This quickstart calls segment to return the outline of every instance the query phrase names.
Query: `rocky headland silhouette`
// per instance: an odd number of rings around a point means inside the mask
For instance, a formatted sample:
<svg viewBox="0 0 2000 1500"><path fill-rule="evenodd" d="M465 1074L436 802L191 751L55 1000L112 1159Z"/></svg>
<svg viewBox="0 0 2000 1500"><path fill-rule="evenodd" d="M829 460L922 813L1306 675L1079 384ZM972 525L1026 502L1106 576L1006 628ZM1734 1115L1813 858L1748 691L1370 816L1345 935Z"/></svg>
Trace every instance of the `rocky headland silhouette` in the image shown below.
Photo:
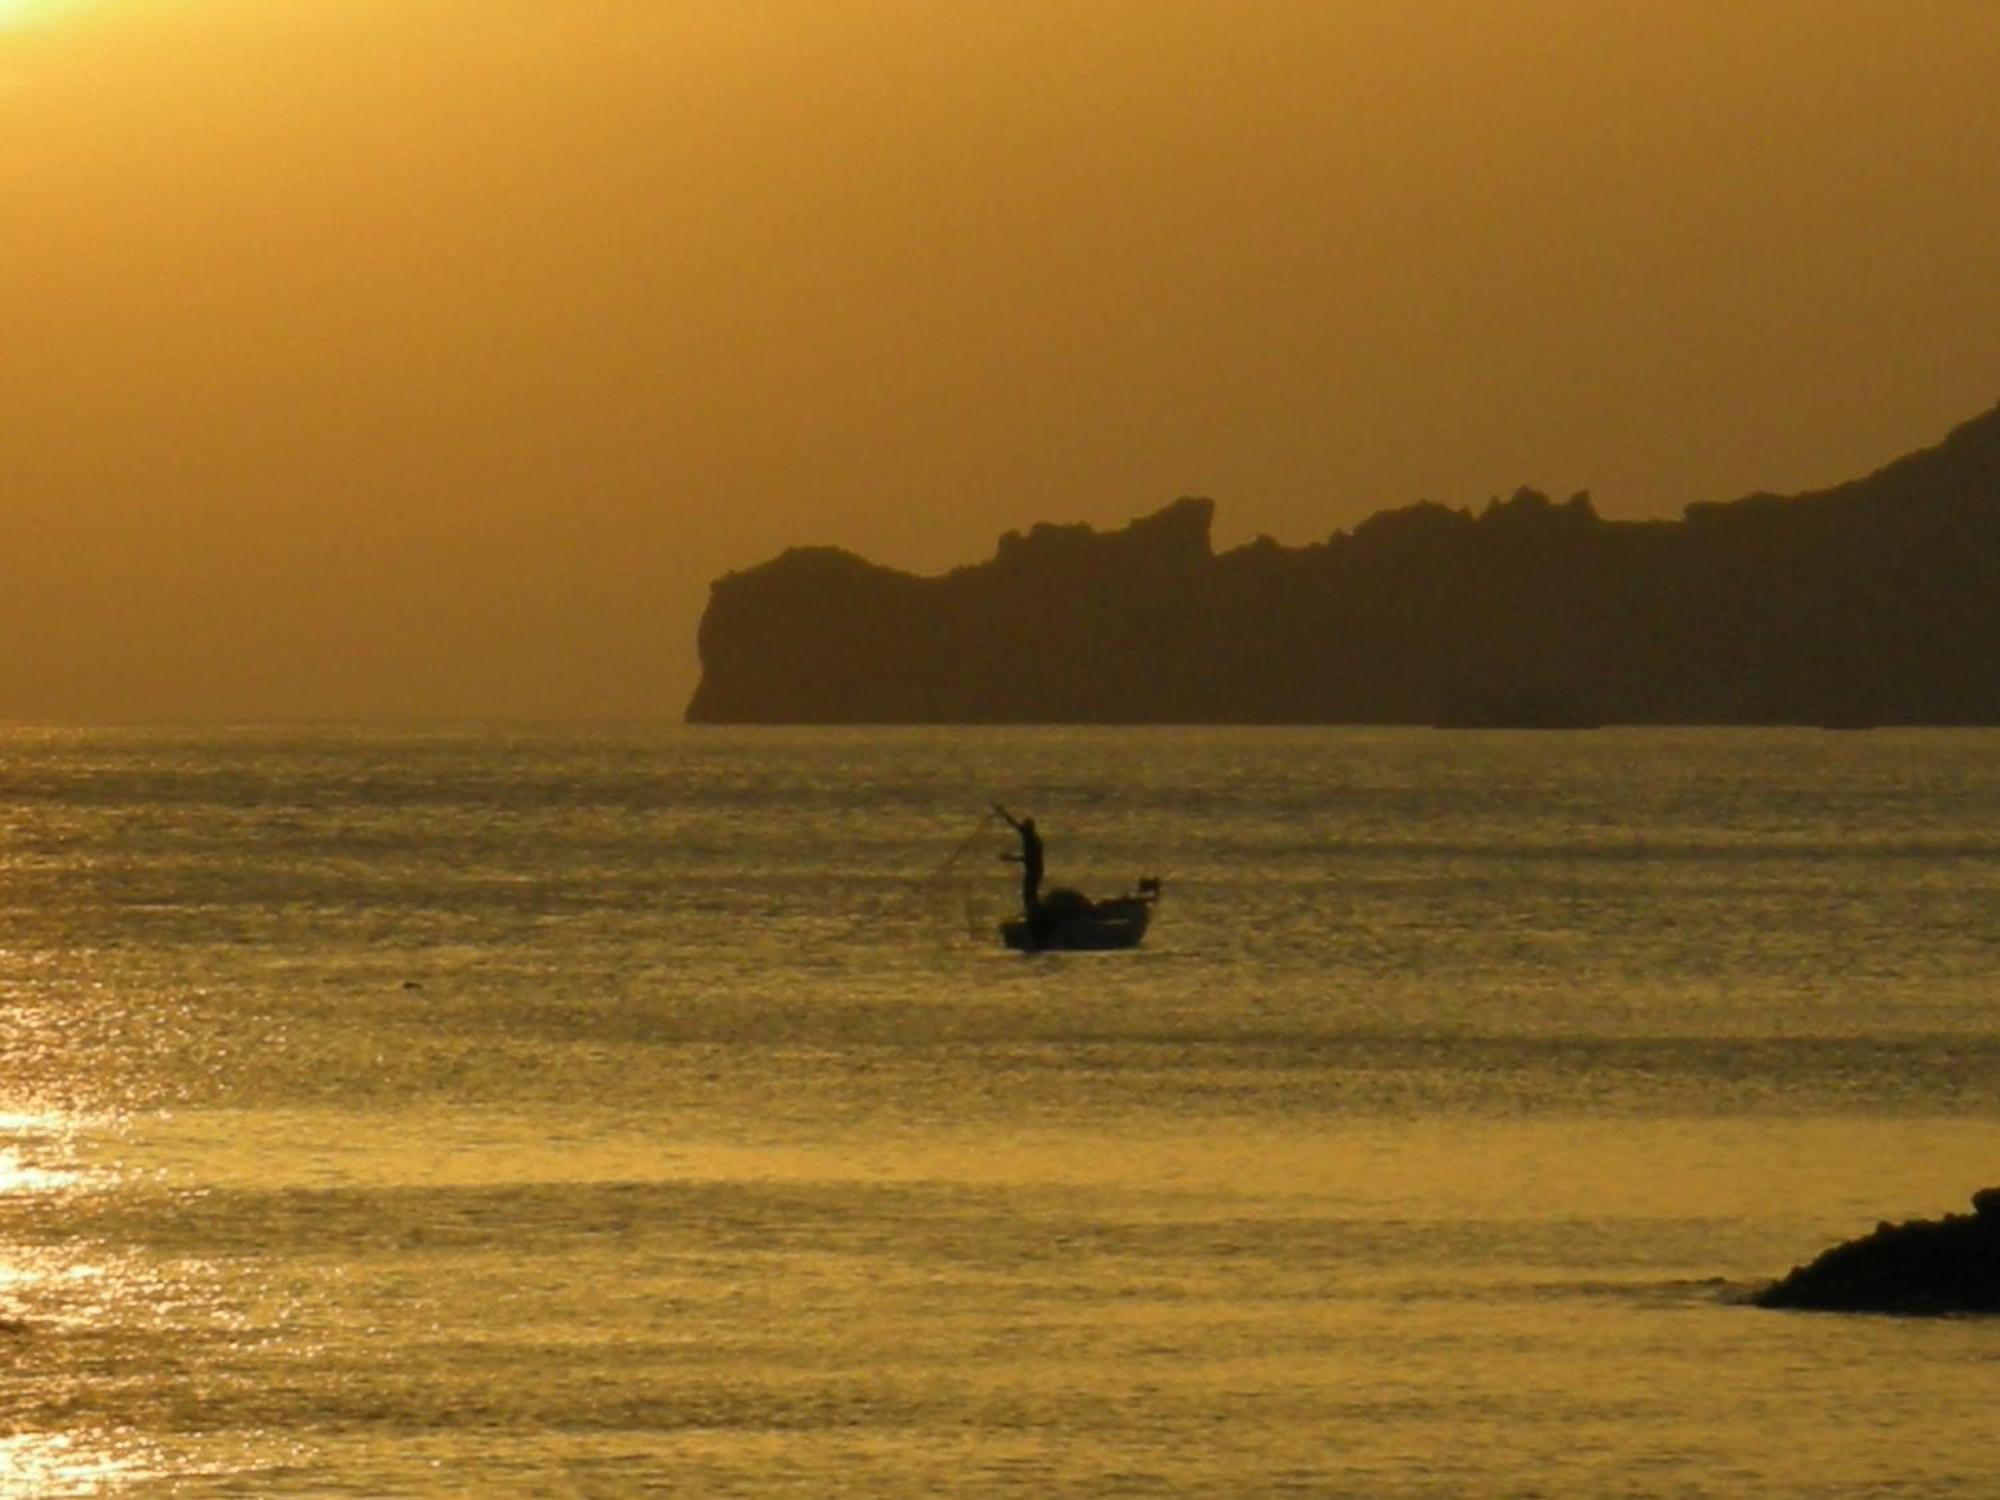
<svg viewBox="0 0 2000 1500"><path fill-rule="evenodd" d="M1807 1265L1798 1267L1751 1299L1760 1307L1931 1315L1954 1313L2000 1313L2000 1188L1987 1188L1973 1195L1974 1214L1948 1214L1941 1219L1879 1224L1873 1233L1829 1249Z"/></svg>
<svg viewBox="0 0 2000 1500"><path fill-rule="evenodd" d="M2000 724L2000 406L1870 475L1824 491L1687 505L1680 521L1604 521L1584 493L1559 503L1529 488L1475 512L1426 502L1383 512L1318 544L1287 548L1267 538L1217 555L1210 542L1213 501L1186 497L1115 532L1047 523L1003 536L992 559L929 578L880 567L836 547L799 548L715 582L700 629L701 680L686 712L689 721L755 723L1367 723L1551 727L1615 724Z"/></svg>

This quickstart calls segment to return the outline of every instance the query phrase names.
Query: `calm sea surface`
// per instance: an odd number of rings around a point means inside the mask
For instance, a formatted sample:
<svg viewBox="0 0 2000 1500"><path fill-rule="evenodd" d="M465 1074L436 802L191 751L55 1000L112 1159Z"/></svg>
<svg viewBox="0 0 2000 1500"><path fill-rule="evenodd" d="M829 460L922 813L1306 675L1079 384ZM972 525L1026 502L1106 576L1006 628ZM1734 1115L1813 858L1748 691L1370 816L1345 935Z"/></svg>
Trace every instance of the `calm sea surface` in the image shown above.
<svg viewBox="0 0 2000 1500"><path fill-rule="evenodd" d="M2000 1323L1769 1314L1740 1305L1750 1288L1878 1220L1952 1211L2000 1175L2000 733L738 730L616 732L0 732L0 1492L35 1496L237 1494L1992 1496L2000 1466ZM1012 956L990 934L1008 899L1004 830L977 820L994 797L1042 822L1054 880L1105 893L1157 871L1167 892L1146 948L1131 954Z"/></svg>

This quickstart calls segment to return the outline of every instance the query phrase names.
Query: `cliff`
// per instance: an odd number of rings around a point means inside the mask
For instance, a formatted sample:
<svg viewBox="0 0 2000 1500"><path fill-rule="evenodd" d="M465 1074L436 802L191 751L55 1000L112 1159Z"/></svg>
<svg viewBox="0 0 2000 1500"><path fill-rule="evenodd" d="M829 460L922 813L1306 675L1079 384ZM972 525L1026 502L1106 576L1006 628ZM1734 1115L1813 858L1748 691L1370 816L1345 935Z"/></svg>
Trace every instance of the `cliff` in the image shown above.
<svg viewBox="0 0 2000 1500"><path fill-rule="evenodd" d="M1424 503L1382 513L1319 544L1288 549L1267 539L1218 555L1211 546L1212 501L1186 498L1114 532L1048 524L1003 537L993 559L932 578L883 569L836 548L797 549L716 582L699 631L702 677L686 716L696 722L1341 722L1558 725L1600 723L2000 724L2000 676L1991 659L2000 631L2000 407L1867 477L1823 492L1690 505L1679 522L1605 522L1584 494L1559 504L1529 489L1475 513Z"/></svg>

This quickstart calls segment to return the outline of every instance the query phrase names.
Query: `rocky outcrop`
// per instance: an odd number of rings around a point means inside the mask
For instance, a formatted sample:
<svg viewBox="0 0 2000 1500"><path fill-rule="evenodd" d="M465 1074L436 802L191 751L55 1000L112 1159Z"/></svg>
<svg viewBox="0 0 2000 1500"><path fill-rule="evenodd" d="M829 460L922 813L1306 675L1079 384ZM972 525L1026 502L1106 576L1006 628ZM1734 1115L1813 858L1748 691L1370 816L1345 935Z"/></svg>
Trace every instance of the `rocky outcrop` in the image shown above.
<svg viewBox="0 0 2000 1500"><path fill-rule="evenodd" d="M1761 1307L1929 1315L1953 1313L2000 1313L2000 1188L1987 1188L1973 1196L1974 1214L1878 1225L1873 1233L1829 1249L1808 1265L1799 1267L1752 1298Z"/></svg>
<svg viewBox="0 0 2000 1500"><path fill-rule="evenodd" d="M686 716L708 722L1338 722L1569 726L1603 723L2000 724L2000 675L1991 664L2000 629L2000 407L1923 450L1831 491L1688 506L1679 522L1605 522L1584 494L1561 503L1526 488L1477 512L1424 503L1382 513L1321 543L1289 549L1267 539L1217 555L1210 542L1213 502L1189 497L1114 532L1048 524L1003 537L991 560L931 578L880 568L837 548L798 549L716 583L699 631L702 677Z"/></svg>

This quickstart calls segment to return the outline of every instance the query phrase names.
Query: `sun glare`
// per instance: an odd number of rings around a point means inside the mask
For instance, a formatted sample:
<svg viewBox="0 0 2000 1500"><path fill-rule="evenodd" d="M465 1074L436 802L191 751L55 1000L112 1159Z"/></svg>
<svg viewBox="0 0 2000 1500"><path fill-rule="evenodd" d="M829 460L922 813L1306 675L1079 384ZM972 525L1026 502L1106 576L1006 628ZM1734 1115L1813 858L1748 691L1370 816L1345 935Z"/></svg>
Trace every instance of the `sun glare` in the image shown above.
<svg viewBox="0 0 2000 1500"><path fill-rule="evenodd" d="M65 12L78 9L84 0L0 0L0 30L17 30L48 25L57 19Z"/></svg>

